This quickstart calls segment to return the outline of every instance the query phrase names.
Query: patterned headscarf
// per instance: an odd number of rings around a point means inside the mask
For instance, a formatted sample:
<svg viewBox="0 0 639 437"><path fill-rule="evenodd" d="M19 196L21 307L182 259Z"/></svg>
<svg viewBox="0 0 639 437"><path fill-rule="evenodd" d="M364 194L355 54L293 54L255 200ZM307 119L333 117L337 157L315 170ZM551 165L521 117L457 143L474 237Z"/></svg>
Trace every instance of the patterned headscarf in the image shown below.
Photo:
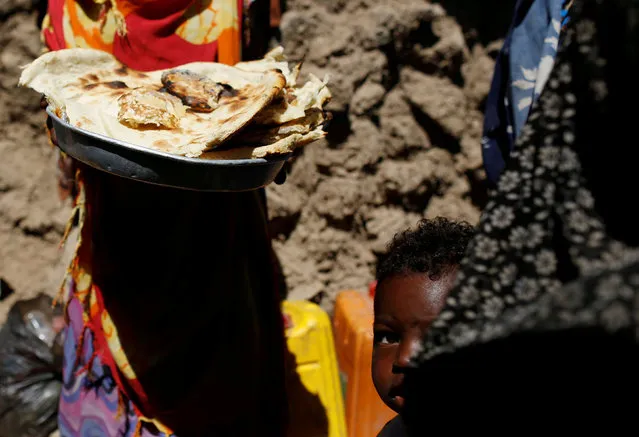
<svg viewBox="0 0 639 437"><path fill-rule="evenodd" d="M233 65L241 60L242 10L252 2L241 0L207 0L93 0L89 1L63 0L49 0L48 13L44 19L42 37L47 47L51 50L78 47L91 47L109 52L130 68L143 71L162 69L205 59Z"/></svg>

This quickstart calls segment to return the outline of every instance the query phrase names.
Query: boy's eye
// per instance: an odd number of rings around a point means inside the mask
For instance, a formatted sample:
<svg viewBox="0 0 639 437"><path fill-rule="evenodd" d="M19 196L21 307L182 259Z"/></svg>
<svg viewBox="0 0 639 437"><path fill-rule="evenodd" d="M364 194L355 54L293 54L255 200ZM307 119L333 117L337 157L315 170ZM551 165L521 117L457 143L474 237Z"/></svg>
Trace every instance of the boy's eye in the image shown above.
<svg viewBox="0 0 639 437"><path fill-rule="evenodd" d="M399 336L393 332L387 331L374 331L374 343L377 345L387 345L397 343L399 342Z"/></svg>

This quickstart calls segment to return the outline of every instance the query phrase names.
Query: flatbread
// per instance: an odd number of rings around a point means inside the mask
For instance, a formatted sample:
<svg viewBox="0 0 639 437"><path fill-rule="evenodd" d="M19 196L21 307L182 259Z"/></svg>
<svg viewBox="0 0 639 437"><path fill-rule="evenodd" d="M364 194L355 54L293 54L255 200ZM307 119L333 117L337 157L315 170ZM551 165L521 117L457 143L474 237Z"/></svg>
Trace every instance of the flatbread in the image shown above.
<svg viewBox="0 0 639 437"><path fill-rule="evenodd" d="M259 72L247 71L217 63L195 63L183 65L179 69L202 75L214 82L227 85L235 90L234 95L220 97L218 108L209 113L199 113L187 111L176 129L137 129L124 125L118 120L119 106L118 101L121 96L137 88L160 88L162 74L167 70L145 73L131 70L119 63L113 56L101 51L90 49L68 49L46 53L24 69L20 79L20 85L29 87L45 95L52 106L66 114L67 119L70 124L92 132L137 145L161 150L171 153L194 157L223 143L243 128L279 94L286 85L286 79L280 71L274 70Z"/></svg>
<svg viewBox="0 0 639 437"><path fill-rule="evenodd" d="M83 75L94 65L103 70L115 71L122 66L115 58L106 52L90 49L70 49L51 52L41 56L28 65L22 72L19 81L19 86L27 86L45 95L48 102L55 108L64 109L67 93L65 88L70 82ZM114 74L110 76L118 76Z"/></svg>
<svg viewBox="0 0 639 437"><path fill-rule="evenodd" d="M298 148L302 147L325 137L326 133L320 126L305 134L295 133L279 140L271 144L259 146L241 146L223 150L215 150L204 153L200 156L201 159L222 160L267 158L271 156L287 154L292 152Z"/></svg>
<svg viewBox="0 0 639 437"><path fill-rule="evenodd" d="M237 68L245 71L254 72L263 72L271 70L279 70L287 78L287 87L294 87L296 86L302 63L296 64L292 70L290 68L285 56L283 47L278 46L267 53L263 59L251 61L240 62L234 65Z"/></svg>
<svg viewBox="0 0 639 437"><path fill-rule="evenodd" d="M322 109L330 100L332 96L327 86L328 78L323 81L318 78L313 74L309 74L309 81L300 88L293 90L288 89L284 90L284 97L278 100L272 105L260 113L255 120L256 124L270 125L281 124L304 117L307 110L314 109Z"/></svg>
<svg viewBox="0 0 639 437"><path fill-rule="evenodd" d="M110 54L94 49L70 49L46 53L23 70L19 83L44 94L55 112L71 125L124 142L176 154L207 159L226 159L257 158L289 153L299 147L324 137L323 125L330 117L322 108L332 98L326 82L312 75L307 83L300 87L296 86L302 63L290 69L282 48L278 47L267 54L263 60L239 63L234 67L212 62L196 62L165 70L150 72L134 71L121 64Z"/></svg>
<svg viewBox="0 0 639 437"><path fill-rule="evenodd" d="M233 138L232 143L238 144L245 143L243 144L265 145L274 143L293 134L300 134L305 135L324 123L330 117L321 110L312 108L308 111L304 117L273 127L256 126L252 129L248 129Z"/></svg>

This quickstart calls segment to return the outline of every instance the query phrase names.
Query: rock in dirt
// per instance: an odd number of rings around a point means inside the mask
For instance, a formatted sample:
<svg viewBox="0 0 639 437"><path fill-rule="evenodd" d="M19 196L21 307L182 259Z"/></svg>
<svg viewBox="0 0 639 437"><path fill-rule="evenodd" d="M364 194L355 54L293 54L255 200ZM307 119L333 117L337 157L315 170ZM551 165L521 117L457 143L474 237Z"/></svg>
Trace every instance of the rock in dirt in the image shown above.
<svg viewBox="0 0 639 437"><path fill-rule="evenodd" d="M357 89L351 101L351 113L359 116L364 115L380 104L383 100L386 93L386 89L381 84L370 81L366 81L362 86Z"/></svg>
<svg viewBox="0 0 639 437"><path fill-rule="evenodd" d="M413 105L442 127L448 134L456 138L461 138L466 129L466 113L468 109L468 102L463 90L454 84L449 79L426 75L411 68L404 68L401 73L401 87Z"/></svg>
<svg viewBox="0 0 639 437"><path fill-rule="evenodd" d="M431 201L428 208L425 212L426 218L445 217L455 220L464 220L474 224L479 220L480 212L478 208L472 204L470 200L461 198L454 195L447 195L440 197L434 197Z"/></svg>
<svg viewBox="0 0 639 437"><path fill-rule="evenodd" d="M462 70L465 85L464 90L466 96L477 104L481 104L487 96L490 89L495 62L486 49L479 45L473 48L471 57L465 65L463 65Z"/></svg>
<svg viewBox="0 0 639 437"><path fill-rule="evenodd" d="M415 225L420 219L422 215L415 213L408 213L403 209L399 207L387 206L383 206L375 209L370 209L364 217L366 225L366 231L370 239L371 250L378 255L384 253L389 243L395 235Z"/></svg>
<svg viewBox="0 0 639 437"><path fill-rule="evenodd" d="M410 47L412 64L416 66L421 70L435 72L451 77L456 77L460 71L463 64L469 57L469 51L464 38L463 32L461 28L454 18L446 16L435 18L431 25L432 39L428 38L428 33L422 29L418 36L418 41Z"/></svg>

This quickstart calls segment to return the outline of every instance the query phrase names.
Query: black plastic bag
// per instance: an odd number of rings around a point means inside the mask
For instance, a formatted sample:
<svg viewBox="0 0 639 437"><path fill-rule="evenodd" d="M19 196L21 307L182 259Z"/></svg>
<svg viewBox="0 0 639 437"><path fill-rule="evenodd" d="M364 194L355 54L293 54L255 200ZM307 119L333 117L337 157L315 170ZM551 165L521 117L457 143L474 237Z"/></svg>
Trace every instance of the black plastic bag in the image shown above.
<svg viewBox="0 0 639 437"><path fill-rule="evenodd" d="M0 329L0 437L48 437L57 427L57 413L62 381L62 333L56 333L54 319L61 316L61 308L52 308L52 299L42 294L33 299L17 302L10 311L5 325Z"/></svg>

